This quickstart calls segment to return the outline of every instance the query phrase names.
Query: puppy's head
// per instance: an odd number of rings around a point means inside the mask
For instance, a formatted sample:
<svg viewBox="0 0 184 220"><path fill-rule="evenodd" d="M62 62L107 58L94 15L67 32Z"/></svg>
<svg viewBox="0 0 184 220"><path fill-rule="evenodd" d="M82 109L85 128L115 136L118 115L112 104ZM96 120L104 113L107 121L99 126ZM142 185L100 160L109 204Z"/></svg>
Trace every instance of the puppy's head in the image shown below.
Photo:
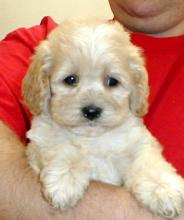
<svg viewBox="0 0 184 220"><path fill-rule="evenodd" d="M34 115L46 114L60 125L80 131L84 130L93 129L97 132L119 126L126 120L129 115L133 114L139 117L144 115L147 110L147 104L148 90L147 75L139 49L130 42L129 35L118 22L108 22L96 19L79 19L77 20L69 20L65 21L50 34L47 40L43 41L37 49L31 65L23 82L23 94L25 101Z"/></svg>

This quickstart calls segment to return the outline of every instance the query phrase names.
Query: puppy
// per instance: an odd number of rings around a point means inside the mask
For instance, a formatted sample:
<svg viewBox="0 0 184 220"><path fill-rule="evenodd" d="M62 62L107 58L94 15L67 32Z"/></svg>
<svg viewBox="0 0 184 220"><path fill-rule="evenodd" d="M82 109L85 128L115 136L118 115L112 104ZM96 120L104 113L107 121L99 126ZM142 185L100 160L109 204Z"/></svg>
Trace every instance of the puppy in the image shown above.
<svg viewBox="0 0 184 220"><path fill-rule="evenodd" d="M33 115L32 128L26 133L30 141L27 150L27 157L32 168L38 174L43 185L43 194L54 207L65 210L73 206L81 199L91 180L95 180L116 185L122 185L132 193L139 202L149 208L153 213L158 214L166 218L172 218L178 215L181 211L184 199L184 183L182 178L176 174L175 170L162 156L162 149L159 143L150 133L143 124L142 116L146 115L148 104L147 99L149 94L148 81L143 59L140 50L131 43L129 35L118 22L109 22L99 19L72 19L65 21L53 31L45 41L37 48L31 65L23 82L23 96Z"/></svg>

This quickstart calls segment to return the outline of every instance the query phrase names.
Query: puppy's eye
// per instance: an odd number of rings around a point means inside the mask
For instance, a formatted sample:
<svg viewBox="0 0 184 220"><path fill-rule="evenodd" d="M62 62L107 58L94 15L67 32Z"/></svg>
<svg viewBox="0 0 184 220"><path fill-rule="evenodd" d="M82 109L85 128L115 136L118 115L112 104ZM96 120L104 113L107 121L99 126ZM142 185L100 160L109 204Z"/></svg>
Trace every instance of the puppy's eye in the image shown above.
<svg viewBox="0 0 184 220"><path fill-rule="evenodd" d="M78 76L74 75L71 75L67 76L65 79L64 77L64 81L63 79L64 83L70 86L75 86L79 81L79 80Z"/></svg>
<svg viewBox="0 0 184 220"><path fill-rule="evenodd" d="M114 87L118 86L119 82L118 80L112 77L108 77L105 82L105 85L109 87Z"/></svg>

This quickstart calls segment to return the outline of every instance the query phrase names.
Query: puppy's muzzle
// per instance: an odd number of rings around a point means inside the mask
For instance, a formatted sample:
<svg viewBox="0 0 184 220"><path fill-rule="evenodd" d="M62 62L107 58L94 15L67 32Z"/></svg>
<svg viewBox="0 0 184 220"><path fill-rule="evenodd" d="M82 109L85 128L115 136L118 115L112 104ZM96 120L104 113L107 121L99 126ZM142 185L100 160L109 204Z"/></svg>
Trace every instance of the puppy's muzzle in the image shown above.
<svg viewBox="0 0 184 220"><path fill-rule="evenodd" d="M83 116L89 120L93 121L93 120L97 119L101 116L102 110L102 108L92 105L88 105L90 106L84 106L86 107L82 108L82 112Z"/></svg>

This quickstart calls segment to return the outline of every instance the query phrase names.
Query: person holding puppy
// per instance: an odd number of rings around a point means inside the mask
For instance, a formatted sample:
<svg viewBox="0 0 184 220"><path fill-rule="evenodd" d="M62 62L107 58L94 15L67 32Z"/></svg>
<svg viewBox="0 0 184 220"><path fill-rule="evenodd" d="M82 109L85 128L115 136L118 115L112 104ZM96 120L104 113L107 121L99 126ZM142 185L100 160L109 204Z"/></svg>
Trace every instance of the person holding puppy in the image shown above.
<svg viewBox="0 0 184 220"><path fill-rule="evenodd" d="M29 64L29 58L32 54L35 46L37 46L41 40L45 39L48 33L58 25L50 18L45 18L42 22L40 26L36 26L30 29L20 29L9 35L0 44L0 95L0 152L0 219L18 219L22 220L37 219L127 219L151 219L156 220L161 218L155 217L145 209L139 206L132 196L121 187L116 187L100 183L92 182L82 201L74 208L67 212L61 213L53 209L44 200L40 192L40 185L38 179L28 167L24 154L25 150L25 145L20 139L25 140L25 133L29 126L30 114L23 106L20 99L20 85ZM169 161L175 166L180 174L184 177L184 154L182 136L184 129L183 111L184 107L183 83L184 77L184 66L183 62L184 50L182 46L184 42L184 2L180 0L168 1L170 0L143 0L109 0L115 19L124 25L129 31L138 33L132 33L132 41L138 46L143 48L146 58L150 81L151 90L149 114L146 116L145 121L152 133L157 137L164 147L164 154ZM184 219L184 214L179 218Z"/></svg>

